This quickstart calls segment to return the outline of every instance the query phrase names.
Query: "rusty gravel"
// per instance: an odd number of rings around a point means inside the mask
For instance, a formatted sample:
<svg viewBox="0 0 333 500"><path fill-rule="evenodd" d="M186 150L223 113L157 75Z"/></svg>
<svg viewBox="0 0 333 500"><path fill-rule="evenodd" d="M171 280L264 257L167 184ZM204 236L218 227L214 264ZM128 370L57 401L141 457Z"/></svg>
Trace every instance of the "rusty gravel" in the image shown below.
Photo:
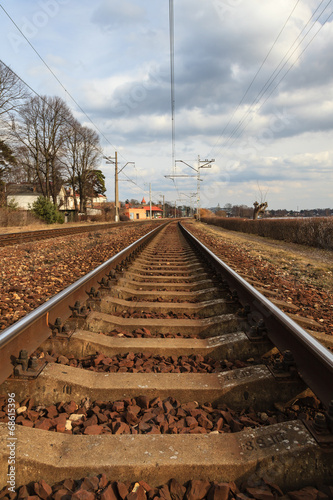
<svg viewBox="0 0 333 500"><path fill-rule="evenodd" d="M267 426L286 421L298 419L308 420L313 417L320 407L320 403L315 397L305 396L297 400L291 405L282 409L277 407L263 412L257 412L251 408L236 411L223 404L215 405L208 403L201 405L195 401L181 403L172 397L164 399L157 397L150 399L144 395L112 402L98 401L91 402L89 398L85 398L78 404L74 401L57 403L46 407L42 406L35 406L32 398L28 398L17 404L17 413L16 424L29 427L68 434L98 435L103 434L177 434L235 433L250 427ZM0 396L0 422L8 422L6 413L7 401L5 396Z"/></svg>
<svg viewBox="0 0 333 500"><path fill-rule="evenodd" d="M249 364L239 360L232 361L228 360L216 360L206 356L197 355L183 356L172 356L154 355L150 353L138 353L130 352L126 354L120 354L110 357L100 353L82 358L76 358L72 355L67 356L59 355L55 352L45 352L38 350L35 354L38 358L50 362L54 362L78 368L88 369L92 371L100 372L157 373L215 373L227 370L243 368Z"/></svg>
<svg viewBox="0 0 333 500"><path fill-rule="evenodd" d="M75 281L157 226L154 224L148 224L143 226L133 227L121 227L101 232L96 232L72 235L7 247L0 248L0 258L1 264L0 277L1 281L0 302L0 330L4 329L18 320Z"/></svg>
<svg viewBox="0 0 333 500"><path fill-rule="evenodd" d="M238 273L246 279L250 276L266 289L277 293L276 298L299 307L297 314L306 318L315 320L323 327L319 329L329 335L333 334L333 296L318 285L314 286L302 280L302 276L296 273L292 262L285 262L282 267L273 264L267 256L263 257L259 251L256 257L251 249L251 241L240 241L239 234L235 243L223 236L227 231L218 231L210 226L185 222L185 226L221 259ZM286 306L282 309L291 313L296 312ZM278 243L283 249L283 242ZM266 242L259 242L264 246Z"/></svg>
<svg viewBox="0 0 333 500"><path fill-rule="evenodd" d="M40 498L54 500L93 500L97 498L103 500L236 500L245 500L249 499L266 500L274 500L278 498L282 500L322 500L331 499L333 495L333 485L308 486L300 490L285 492L276 485L267 481L261 481L255 484L245 482L239 489L234 482L226 483L219 483L192 479L183 485L175 479L171 479L165 484L156 488L151 486L144 481L139 481L134 483L109 481L103 473L97 476L86 477L79 480L67 479L56 484L52 487L43 480L20 487L16 493L5 494L5 489L0 491L0 498L14 500L36 500Z"/></svg>
<svg viewBox="0 0 333 500"><path fill-rule="evenodd" d="M199 337L191 334L173 333L156 333L152 332L148 329L143 327L136 329L131 332L124 330L120 328L116 328L110 332L105 333L101 332L99 333L108 336L113 337L118 336L116 337L137 338L188 338L195 339Z"/></svg>

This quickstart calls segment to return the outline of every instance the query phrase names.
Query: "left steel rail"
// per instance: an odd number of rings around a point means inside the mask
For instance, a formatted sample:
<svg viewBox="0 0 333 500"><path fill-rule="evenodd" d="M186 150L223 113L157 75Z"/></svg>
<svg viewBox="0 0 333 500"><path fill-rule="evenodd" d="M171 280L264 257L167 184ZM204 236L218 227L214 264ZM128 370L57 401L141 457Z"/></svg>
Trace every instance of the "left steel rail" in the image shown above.
<svg viewBox="0 0 333 500"><path fill-rule="evenodd" d="M31 231L24 231L17 233L8 233L0 234L0 247L30 242L34 242L40 240L75 234L90 232L102 231L115 228L125 227L126 225L133 226L133 220L128 222L116 222L104 224L98 224L83 226L64 227L52 229L46 229ZM144 220L145 221L136 221L135 224L140 225L144 224L148 221Z"/></svg>
<svg viewBox="0 0 333 500"><path fill-rule="evenodd" d="M64 323L71 315L70 305L74 305L76 301L85 302L87 298L87 293L93 287L98 287L98 282L113 269L134 251L152 240L157 233L168 223L159 226L148 233L84 276L70 285L37 308L12 325L8 327L0 333L0 352L1 356L0 371L0 384L13 373L13 360L19 356L21 350L27 350L29 355L37 349L51 334L50 324L54 324L59 316Z"/></svg>

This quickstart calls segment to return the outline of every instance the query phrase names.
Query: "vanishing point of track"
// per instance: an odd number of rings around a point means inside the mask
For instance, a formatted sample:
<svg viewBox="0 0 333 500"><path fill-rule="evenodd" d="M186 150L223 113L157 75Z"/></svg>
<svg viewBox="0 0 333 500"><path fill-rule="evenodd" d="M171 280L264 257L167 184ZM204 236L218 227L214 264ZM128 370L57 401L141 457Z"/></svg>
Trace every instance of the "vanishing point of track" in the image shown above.
<svg viewBox="0 0 333 500"><path fill-rule="evenodd" d="M159 227L1 333L1 394L14 394L17 402L25 401L16 430L18 467L16 481L18 486L43 479L51 485L68 477L75 479L103 473L110 479L118 481L144 481L155 486L174 478L182 484L191 479L225 482L266 479L282 487L291 488L331 480L333 472L333 355L223 263L180 225L170 223ZM298 398L309 387L321 402L320 410L310 418L276 419L272 410ZM0 423L0 451L1 487L5 485L8 466L8 427ZM32 398L36 407L29 407Z"/></svg>

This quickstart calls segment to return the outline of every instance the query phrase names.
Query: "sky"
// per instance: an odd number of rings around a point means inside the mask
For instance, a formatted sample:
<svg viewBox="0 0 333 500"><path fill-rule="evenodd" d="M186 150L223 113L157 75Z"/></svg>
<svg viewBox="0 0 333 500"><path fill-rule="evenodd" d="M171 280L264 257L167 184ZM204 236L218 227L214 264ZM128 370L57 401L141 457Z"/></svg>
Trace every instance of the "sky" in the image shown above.
<svg viewBox="0 0 333 500"><path fill-rule="evenodd" d="M155 202L162 200L196 206L200 184L200 203L203 208L227 204L252 206L254 201L268 201L268 208L296 210L333 207L333 0L174 0L174 159L172 152L172 133L169 2L165 0L37 0L0 0L0 58L39 94L61 96L82 124L89 126L98 132L105 156L114 157L117 150L120 170L119 200L149 198L149 187ZM100 165L106 179L108 201L114 200L114 165L103 160ZM200 183L196 180L198 166L204 167L204 159L213 160L209 168L200 168ZM34 48L21 36L18 27ZM38 54L57 77L53 76Z"/></svg>

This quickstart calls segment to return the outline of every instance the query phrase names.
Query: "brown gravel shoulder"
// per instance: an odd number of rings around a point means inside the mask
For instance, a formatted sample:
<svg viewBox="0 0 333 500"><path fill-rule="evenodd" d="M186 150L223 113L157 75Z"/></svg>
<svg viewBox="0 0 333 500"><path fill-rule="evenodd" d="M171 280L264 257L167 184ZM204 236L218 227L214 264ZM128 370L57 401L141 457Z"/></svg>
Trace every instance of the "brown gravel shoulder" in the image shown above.
<svg viewBox="0 0 333 500"><path fill-rule="evenodd" d="M248 251L251 256L256 257L261 260L265 259L275 265L277 265L299 279L320 287L326 288L333 293L333 251L316 248L282 241L234 231L230 231L222 228L200 223L200 227L206 232L218 238L223 238L224 242L235 244Z"/></svg>
<svg viewBox="0 0 333 500"><path fill-rule="evenodd" d="M262 284L266 289L276 293L276 298L297 306L299 310L297 314L320 323L323 331L328 334L333 334L333 252L285 242L227 230L218 227L196 222L186 222L185 226L225 262L246 279L250 278Z"/></svg>
<svg viewBox="0 0 333 500"><path fill-rule="evenodd" d="M65 224L55 224L49 225L41 221L30 225L20 226L10 226L8 227L0 226L0 234L16 233L34 231L47 230L76 227L91 227L92 231L94 230L96 225L107 225L115 221L108 221L102 222L104 221L92 222L69 222ZM120 222L119 226L120 228L122 224ZM137 221L131 221L134 223Z"/></svg>
<svg viewBox="0 0 333 500"><path fill-rule="evenodd" d="M60 291L93 269L148 232L156 226L152 224L143 225L123 226L101 232L86 233L64 236L0 248L0 331L7 327Z"/></svg>
<svg viewBox="0 0 333 500"><path fill-rule="evenodd" d="M16 233L34 231L45 230L56 229L72 227L80 227L80 226L84 227L91 226L94 230L94 223L85 223L87 222L78 223L56 224L48 225L42 222L36 223L31 225L23 226L14 226L6 227L0 226L0 234ZM105 222L105 224L109 224L109 222ZM100 224L104 224L102 221L99 225Z"/></svg>

